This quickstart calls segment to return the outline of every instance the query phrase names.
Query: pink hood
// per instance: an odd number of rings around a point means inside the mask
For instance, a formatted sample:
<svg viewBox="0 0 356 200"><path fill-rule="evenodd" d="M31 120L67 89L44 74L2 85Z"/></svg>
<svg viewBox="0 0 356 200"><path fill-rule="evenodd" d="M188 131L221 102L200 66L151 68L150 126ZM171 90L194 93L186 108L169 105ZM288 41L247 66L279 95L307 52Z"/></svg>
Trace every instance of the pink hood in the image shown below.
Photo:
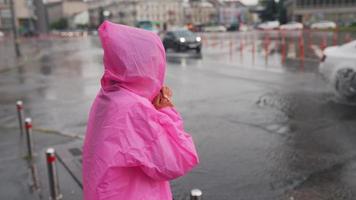
<svg viewBox="0 0 356 200"><path fill-rule="evenodd" d="M170 186L168 181L184 175L198 164L198 157L191 136L184 131L182 118L174 108L165 108L158 110L152 105L151 101L161 88L163 84L166 64L165 59L165 52L159 37L151 32L105 21L99 28L99 32L104 52L104 58L105 72L101 80L102 88L99 92L91 108L89 116L83 149L83 186L84 200L172 200Z"/></svg>
<svg viewBox="0 0 356 200"><path fill-rule="evenodd" d="M122 25L115 24L108 21L106 21L99 27L99 33L104 51L104 58L105 72L101 82L102 88L105 90L114 90L119 87L125 88L143 97L145 97L151 100L157 95L163 84L165 73L166 64L165 59L165 51L159 36L151 32Z"/></svg>

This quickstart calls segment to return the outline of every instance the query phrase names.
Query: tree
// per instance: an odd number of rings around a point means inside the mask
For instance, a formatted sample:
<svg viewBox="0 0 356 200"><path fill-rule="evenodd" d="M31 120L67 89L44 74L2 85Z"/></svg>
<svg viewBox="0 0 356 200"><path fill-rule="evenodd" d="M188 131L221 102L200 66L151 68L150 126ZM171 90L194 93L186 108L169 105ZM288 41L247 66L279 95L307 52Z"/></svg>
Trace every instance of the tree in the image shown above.
<svg viewBox="0 0 356 200"><path fill-rule="evenodd" d="M60 18L60 19L52 23L51 23L50 27L51 29L60 30L64 30L68 28L68 20L64 18Z"/></svg>
<svg viewBox="0 0 356 200"><path fill-rule="evenodd" d="M285 5L285 0L279 0L278 7L278 19L281 25L282 24L286 24L288 22L287 15L287 9Z"/></svg>
<svg viewBox="0 0 356 200"><path fill-rule="evenodd" d="M264 9L260 14L260 18L263 22L266 21L273 21L277 19L278 15L278 4L274 1L276 0L261 0L259 1L260 5L264 7Z"/></svg>

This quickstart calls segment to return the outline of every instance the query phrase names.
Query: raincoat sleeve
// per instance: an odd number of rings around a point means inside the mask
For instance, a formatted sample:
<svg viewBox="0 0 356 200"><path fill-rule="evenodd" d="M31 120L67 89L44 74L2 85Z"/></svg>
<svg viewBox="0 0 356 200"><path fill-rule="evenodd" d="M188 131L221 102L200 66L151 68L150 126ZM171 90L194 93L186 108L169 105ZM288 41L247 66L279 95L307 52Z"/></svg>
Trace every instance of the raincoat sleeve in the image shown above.
<svg viewBox="0 0 356 200"><path fill-rule="evenodd" d="M129 154L139 165L143 172L153 179L158 180L171 180L183 175L192 169L199 161L193 141L190 135L183 130L182 120L178 113L173 108L166 108L159 111L153 108L143 108L142 112L136 113L131 116L131 124L135 131L135 134L139 135L140 139L143 140L140 147L132 149Z"/></svg>

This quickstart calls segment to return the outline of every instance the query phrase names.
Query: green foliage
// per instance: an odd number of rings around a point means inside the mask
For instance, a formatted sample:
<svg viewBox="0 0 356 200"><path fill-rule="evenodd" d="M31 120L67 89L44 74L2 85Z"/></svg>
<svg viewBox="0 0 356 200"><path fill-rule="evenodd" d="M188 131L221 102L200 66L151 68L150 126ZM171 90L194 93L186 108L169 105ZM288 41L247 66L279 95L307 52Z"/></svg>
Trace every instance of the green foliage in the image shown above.
<svg viewBox="0 0 356 200"><path fill-rule="evenodd" d="M285 0L279 0L279 2L277 4L275 0L260 0L259 3L260 5L264 7L264 9L260 14L260 18L263 22L268 21L273 21L277 20L281 23L279 24L284 24L288 22L287 15L287 10L285 6Z"/></svg>
<svg viewBox="0 0 356 200"><path fill-rule="evenodd" d="M281 25L282 24L286 24L288 22L287 15L287 8L285 6L285 0L279 0L278 7L278 19Z"/></svg>
<svg viewBox="0 0 356 200"><path fill-rule="evenodd" d="M260 18L263 22L266 21L273 21L277 19L278 15L278 4L274 1L276 0L260 0L260 5L261 5L265 8L260 14Z"/></svg>
<svg viewBox="0 0 356 200"><path fill-rule="evenodd" d="M339 27L339 32L356 32L356 26L350 26L348 27Z"/></svg>
<svg viewBox="0 0 356 200"><path fill-rule="evenodd" d="M50 28L52 29L59 30L64 30L68 28L68 20L64 18L62 18L50 24Z"/></svg>

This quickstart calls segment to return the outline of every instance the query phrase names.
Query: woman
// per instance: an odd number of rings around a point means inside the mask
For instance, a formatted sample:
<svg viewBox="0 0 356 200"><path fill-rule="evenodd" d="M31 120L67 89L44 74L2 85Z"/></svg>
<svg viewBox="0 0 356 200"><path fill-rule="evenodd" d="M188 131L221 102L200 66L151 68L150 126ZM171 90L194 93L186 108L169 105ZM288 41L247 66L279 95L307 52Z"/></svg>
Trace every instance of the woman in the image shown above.
<svg viewBox="0 0 356 200"><path fill-rule="evenodd" d="M163 86L166 65L164 48L158 36L151 32L105 21L99 28L99 33L104 52L104 61L105 71L101 81L101 88L91 108L83 150L83 176L84 200L173 200L168 181L183 175L192 169L198 162L198 157L191 137L184 131L181 117L174 108L171 99L172 93L169 88Z"/></svg>

